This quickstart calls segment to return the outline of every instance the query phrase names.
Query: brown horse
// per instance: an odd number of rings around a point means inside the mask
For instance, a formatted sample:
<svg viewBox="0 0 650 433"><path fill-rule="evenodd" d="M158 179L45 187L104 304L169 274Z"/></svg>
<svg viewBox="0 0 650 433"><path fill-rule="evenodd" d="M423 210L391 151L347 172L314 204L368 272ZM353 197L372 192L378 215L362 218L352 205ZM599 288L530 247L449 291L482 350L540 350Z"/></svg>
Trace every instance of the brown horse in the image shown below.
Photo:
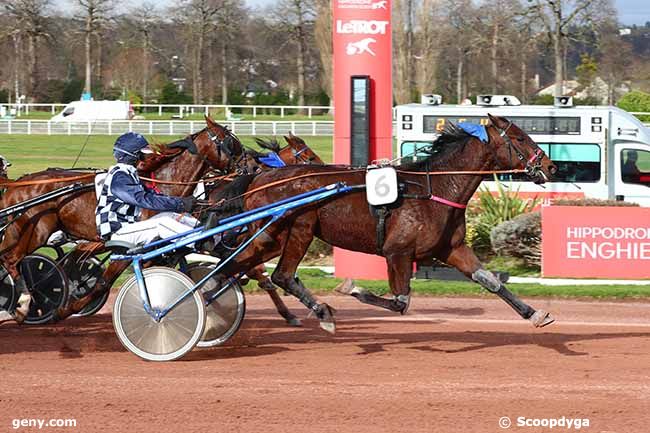
<svg viewBox="0 0 650 433"><path fill-rule="evenodd" d="M505 119L490 116L491 123L487 128L489 142L485 143L455 127L444 132L434 145L435 152L419 162L397 166L401 196L395 204L389 206L390 213L386 220L384 241L378 246L377 220L370 211L364 192L358 190L292 211L272 226L229 264L224 269L224 275L233 275L280 255L278 265L272 275L273 282L295 296L320 318L322 328L330 332L335 332L334 311L327 304L319 303L296 276L296 270L314 236L336 247L386 257L392 299L383 298L365 291L352 290L348 293L364 302L404 314L409 306L413 262L434 258L456 267L467 276L508 303L522 318L530 320L535 327L542 327L554 321L549 314L541 310L537 311L517 298L490 272L484 269L472 250L465 243L465 207L483 179L479 173L492 170L523 169L540 184L557 170L552 162L520 128ZM237 191L229 191L230 195L248 191L243 200L243 209L252 209L336 182L344 182L350 186L365 185L365 170L341 166L292 166L259 174ZM434 175L430 172L466 171L461 174ZM260 222L250 227L250 233L261 226Z"/></svg>
<svg viewBox="0 0 650 433"><path fill-rule="evenodd" d="M102 243L98 236L95 222L96 192L85 190L69 194L30 209L10 223L0 246L0 259L21 292L25 293L25 282L19 275L18 264L25 256L45 245L52 233L61 230L74 238L94 242L81 248L101 249ZM171 195L186 196L192 193L198 180L210 169L231 172L238 168L238 163L245 163L243 147L226 129L206 117L208 127L184 140L171 144L165 151L146 162L145 171L153 173L160 181L173 181L178 183L165 185L166 192ZM10 187L0 201L0 209L18 203L71 183L71 179L87 176L86 182L92 182L95 174L61 169L49 169L42 172L24 176L17 181L28 183L23 186ZM105 284L109 287L127 266L123 263L114 262L107 269L98 285ZM59 313L62 318L79 311L86 303L84 297ZM18 314L17 320L22 322L22 315Z"/></svg>
<svg viewBox="0 0 650 433"><path fill-rule="evenodd" d="M303 139L290 133L289 136L284 136L284 139L289 143L287 147L281 148L279 144L276 140L265 141L260 139L255 140L258 145L263 148L274 152L288 165L313 164L325 164L323 160L305 143Z"/></svg>
<svg viewBox="0 0 650 433"><path fill-rule="evenodd" d="M193 191L195 184L190 182L198 180L204 172L192 177L189 182L175 170L170 170L168 166L160 166L161 161L166 162L167 158L164 153L162 155L153 157L140 164L139 170L149 177L154 173L153 177L158 183L154 186L162 192L169 195L188 195ZM109 267L103 277L104 284L98 283L92 292L86 296L70 304L66 310L58 312L58 317L63 318L80 311L91 302L101 296L110 289L114 281L128 265L128 263L113 262ZM277 293L276 289L262 264L246 272L247 276L258 281L258 285L268 293L277 310L287 323L293 326L300 326L300 320L290 312ZM293 154L292 149L296 149L309 158L321 160L298 136L285 137L289 145L279 151L286 158L285 163L289 163ZM253 157L256 152L250 153L245 149L241 155L244 165L239 168L246 172L255 172L261 164L255 161ZM242 149L241 144L231 133L212 121L208 117L208 125L220 129L220 133L233 137L237 144L237 149ZM182 185L167 184L163 181L171 179L186 184ZM226 183L220 183L215 190L222 188ZM211 168L220 168L213 165ZM285 149L291 150L287 153ZM113 272L109 273L112 268Z"/></svg>

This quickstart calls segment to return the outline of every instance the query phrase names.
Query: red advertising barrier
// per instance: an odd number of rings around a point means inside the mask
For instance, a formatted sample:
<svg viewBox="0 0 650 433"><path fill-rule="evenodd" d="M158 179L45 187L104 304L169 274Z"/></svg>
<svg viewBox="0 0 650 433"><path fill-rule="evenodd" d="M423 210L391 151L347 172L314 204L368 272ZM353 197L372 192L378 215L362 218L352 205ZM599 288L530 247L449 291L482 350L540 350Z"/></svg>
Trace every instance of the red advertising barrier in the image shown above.
<svg viewBox="0 0 650 433"><path fill-rule="evenodd" d="M605 278L626 279L641 279L650 278L650 209L630 207L573 207L551 206L542 208L542 276L549 277Z"/></svg>
<svg viewBox="0 0 650 433"><path fill-rule="evenodd" d="M368 132L370 141L368 162L382 158L390 158L392 154L392 53L391 0L332 0L334 111L335 126L334 133L334 162L340 164L351 164L351 134L352 104L351 77L356 76L369 76L369 98L370 106ZM380 257L350 252L336 248L334 252L336 276L369 279L385 279L387 275L385 260Z"/></svg>

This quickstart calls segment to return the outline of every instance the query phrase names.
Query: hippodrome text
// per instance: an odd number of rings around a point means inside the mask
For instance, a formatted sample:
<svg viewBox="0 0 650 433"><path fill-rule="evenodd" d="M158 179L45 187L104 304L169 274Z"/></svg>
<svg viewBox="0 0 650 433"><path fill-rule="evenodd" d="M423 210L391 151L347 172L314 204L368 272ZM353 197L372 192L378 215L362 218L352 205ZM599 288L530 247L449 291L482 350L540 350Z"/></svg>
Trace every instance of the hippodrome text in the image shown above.
<svg viewBox="0 0 650 433"><path fill-rule="evenodd" d="M593 259L616 260L626 259L641 260L650 260L650 227L639 227L635 228L629 227L566 227L567 238L566 249L568 259L584 259L589 258Z"/></svg>

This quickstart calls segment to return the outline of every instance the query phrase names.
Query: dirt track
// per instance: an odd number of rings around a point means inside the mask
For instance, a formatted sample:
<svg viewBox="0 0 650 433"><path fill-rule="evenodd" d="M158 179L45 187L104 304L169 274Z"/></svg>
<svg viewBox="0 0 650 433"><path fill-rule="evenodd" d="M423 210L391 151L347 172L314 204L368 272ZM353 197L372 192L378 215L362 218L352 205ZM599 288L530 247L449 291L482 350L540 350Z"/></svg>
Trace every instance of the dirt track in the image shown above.
<svg viewBox="0 0 650 433"><path fill-rule="evenodd" d="M590 425L578 431L629 433L650 431L650 304L534 300L532 305L553 311L559 322L541 331L518 319L506 305L490 298L415 298L408 316L401 317L359 305L354 299L339 296L326 299L338 309L339 329L335 338L320 331L313 319L306 320L304 328L288 329L274 313L267 297L249 296L246 323L227 347L195 351L181 361L163 364L144 362L124 350L114 335L109 312L87 319L74 318L55 326L20 328L13 325L0 327L0 431L39 431L27 428L11 429L14 418L76 418L77 428L45 428L41 431L112 432L430 432L435 433L500 432L499 419L507 415L515 424L518 418L589 418ZM576 431L565 428L513 427L507 431L523 432ZM292 309L302 315L305 310L285 297Z"/></svg>

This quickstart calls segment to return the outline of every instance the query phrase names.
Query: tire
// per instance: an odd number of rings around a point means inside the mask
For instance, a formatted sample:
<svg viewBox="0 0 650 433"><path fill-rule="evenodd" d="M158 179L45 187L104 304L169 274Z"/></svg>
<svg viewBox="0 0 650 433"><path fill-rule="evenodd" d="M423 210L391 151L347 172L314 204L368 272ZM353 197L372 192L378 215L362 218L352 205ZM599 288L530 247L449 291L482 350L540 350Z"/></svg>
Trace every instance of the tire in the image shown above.
<svg viewBox="0 0 650 433"><path fill-rule="evenodd" d="M25 319L24 323L29 324L41 324L48 323L52 318L57 309L64 306L67 301L68 291L67 279L64 272L53 260L46 256L38 254L33 254L25 257L20 263L20 273L23 278L32 297L28 314Z"/></svg>
<svg viewBox="0 0 650 433"><path fill-rule="evenodd" d="M18 297L13 280L4 267L5 266L0 265L0 310L11 312L15 309Z"/></svg>
<svg viewBox="0 0 650 433"><path fill-rule="evenodd" d="M69 255L61 264L62 268L66 274L68 279L69 297L71 300L75 301L85 296L92 291L97 281L105 271L103 264L96 256L90 256L82 262L78 263L74 255ZM98 312L102 308L109 298L110 292L106 291L101 297L95 299L81 310L77 315L82 317L92 315Z"/></svg>
<svg viewBox="0 0 650 433"><path fill-rule="evenodd" d="M228 290L218 298L210 304L206 306L206 326L202 337L197 346L202 348L207 347L215 347L223 344L231 338L238 330L245 316L246 307L244 294L242 289L237 280L233 279ZM188 266L187 271L188 276L197 282L214 269L214 264L194 263ZM215 289L217 285L214 280L210 280L201 287L200 292L204 293Z"/></svg>
<svg viewBox="0 0 650 433"><path fill-rule="evenodd" d="M206 316L203 298L199 291L195 292L172 310L160 322L156 322L145 310L139 292L139 288L134 275L120 289L113 308L113 324L118 338L125 348L141 358L151 361L171 361L182 357L196 345L203 334ZM143 272L149 295L152 309L162 309L167 307L181 295L194 286L192 280L179 271L163 267L150 267Z"/></svg>

